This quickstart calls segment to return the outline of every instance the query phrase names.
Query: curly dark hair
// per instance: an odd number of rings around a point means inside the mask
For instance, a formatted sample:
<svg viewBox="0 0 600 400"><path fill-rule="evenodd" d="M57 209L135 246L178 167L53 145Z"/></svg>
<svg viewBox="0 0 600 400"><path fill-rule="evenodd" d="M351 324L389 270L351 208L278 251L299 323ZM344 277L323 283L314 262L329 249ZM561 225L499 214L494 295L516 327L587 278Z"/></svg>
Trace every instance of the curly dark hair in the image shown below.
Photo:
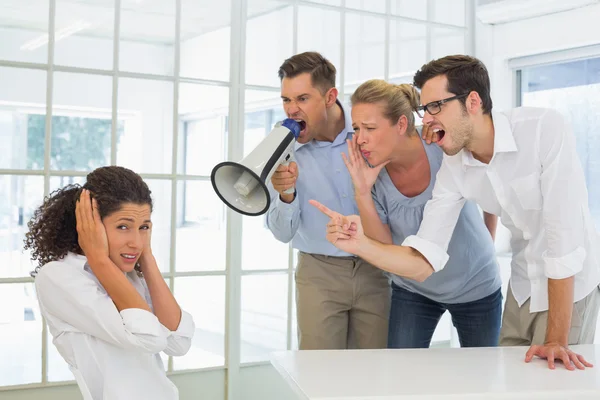
<svg viewBox="0 0 600 400"><path fill-rule="evenodd" d="M52 261L57 261L66 256L68 252L83 254L78 242L78 234L76 228L75 206L83 188L89 190L97 202L101 219L120 209L123 204L130 203L150 206L151 210L153 205L150 189L140 176L129 169L117 166L106 166L97 169L87 175L86 182L82 188L79 184L68 185L51 193L44 199L43 203L34 213L28 224L29 230L24 241L24 249L32 249L31 258L39 263L31 275L34 277L42 266ZM140 268L136 265L136 270L140 273Z"/></svg>

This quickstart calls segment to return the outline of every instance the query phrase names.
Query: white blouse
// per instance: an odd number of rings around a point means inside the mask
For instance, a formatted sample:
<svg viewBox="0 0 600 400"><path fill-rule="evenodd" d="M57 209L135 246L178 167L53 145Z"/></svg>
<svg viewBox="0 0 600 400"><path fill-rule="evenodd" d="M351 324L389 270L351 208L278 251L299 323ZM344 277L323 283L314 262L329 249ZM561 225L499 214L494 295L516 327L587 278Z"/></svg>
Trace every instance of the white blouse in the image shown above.
<svg viewBox="0 0 600 400"><path fill-rule="evenodd" d="M163 400L178 399L178 390L166 375L159 353L163 350L167 355L178 356L186 354L190 347L195 328L192 316L183 310L177 331L172 332L162 325L154 314L141 309L126 309L119 312L113 302L88 265L86 257L69 252L64 259L44 265L36 276L35 284L41 312L47 322L54 344L71 369L85 400L123 400L128 399ZM153 310L147 283L134 271L126 274L127 278Z"/></svg>

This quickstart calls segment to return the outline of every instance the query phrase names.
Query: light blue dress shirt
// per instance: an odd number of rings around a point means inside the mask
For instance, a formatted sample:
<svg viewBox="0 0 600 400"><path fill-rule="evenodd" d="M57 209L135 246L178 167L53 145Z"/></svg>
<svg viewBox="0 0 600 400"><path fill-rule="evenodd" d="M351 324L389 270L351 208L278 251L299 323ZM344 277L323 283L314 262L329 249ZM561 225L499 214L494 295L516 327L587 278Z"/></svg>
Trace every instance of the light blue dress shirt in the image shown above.
<svg viewBox="0 0 600 400"><path fill-rule="evenodd" d="M317 141L313 140L305 144L296 144L294 154L299 171L296 187L297 194L294 200L288 204L280 200L279 194L274 190L270 182L268 186L271 193L271 205L266 217L268 227L279 241L286 243L292 241L292 247L306 253L319 254L333 256L351 256L351 254L341 251L326 240L326 228L329 218L316 208L308 203L313 198L331 209L344 215L359 214L354 198L354 191L351 178L342 158L341 153L349 154L346 140L352 138L353 132L350 110L338 101L344 113L345 127L337 136L333 142Z"/></svg>

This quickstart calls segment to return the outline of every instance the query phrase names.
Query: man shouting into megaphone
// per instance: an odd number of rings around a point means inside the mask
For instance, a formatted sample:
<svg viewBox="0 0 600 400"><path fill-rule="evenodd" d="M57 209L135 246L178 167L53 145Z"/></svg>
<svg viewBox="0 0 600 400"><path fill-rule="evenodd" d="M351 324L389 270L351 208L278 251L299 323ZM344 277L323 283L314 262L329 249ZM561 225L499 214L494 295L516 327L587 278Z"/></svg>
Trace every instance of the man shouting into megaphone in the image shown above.
<svg viewBox="0 0 600 400"><path fill-rule="evenodd" d="M332 206L346 214L358 214L358 209L354 199L352 181L340 155L348 152L347 141L353 134L351 115L337 98L338 92L335 86L336 68L318 52L307 52L290 57L280 66L281 96L287 117L298 121L301 129L295 147L295 162L279 166L271 180L271 202L267 217L267 225L277 239L286 243L290 242L299 253L296 275L296 290L299 345L300 349L386 348L387 344L390 297L390 284L383 272L360 258L337 248L327 241L323 227L329 219L308 203L311 198Z"/></svg>

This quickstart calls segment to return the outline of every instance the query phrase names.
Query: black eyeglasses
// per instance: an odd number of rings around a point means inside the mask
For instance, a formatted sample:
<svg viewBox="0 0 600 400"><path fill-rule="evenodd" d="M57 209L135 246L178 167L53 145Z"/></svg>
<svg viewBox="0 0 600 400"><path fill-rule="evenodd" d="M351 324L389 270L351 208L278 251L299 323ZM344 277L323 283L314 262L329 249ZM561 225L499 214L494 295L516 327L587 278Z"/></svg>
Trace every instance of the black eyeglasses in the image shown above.
<svg viewBox="0 0 600 400"><path fill-rule="evenodd" d="M454 96L444 99L436 101L431 102L425 105L417 107L416 111L420 118L424 118L424 112L431 114L429 115L434 115L438 114L441 110L441 106L446 103L450 101L462 98L468 96L469 93Z"/></svg>

